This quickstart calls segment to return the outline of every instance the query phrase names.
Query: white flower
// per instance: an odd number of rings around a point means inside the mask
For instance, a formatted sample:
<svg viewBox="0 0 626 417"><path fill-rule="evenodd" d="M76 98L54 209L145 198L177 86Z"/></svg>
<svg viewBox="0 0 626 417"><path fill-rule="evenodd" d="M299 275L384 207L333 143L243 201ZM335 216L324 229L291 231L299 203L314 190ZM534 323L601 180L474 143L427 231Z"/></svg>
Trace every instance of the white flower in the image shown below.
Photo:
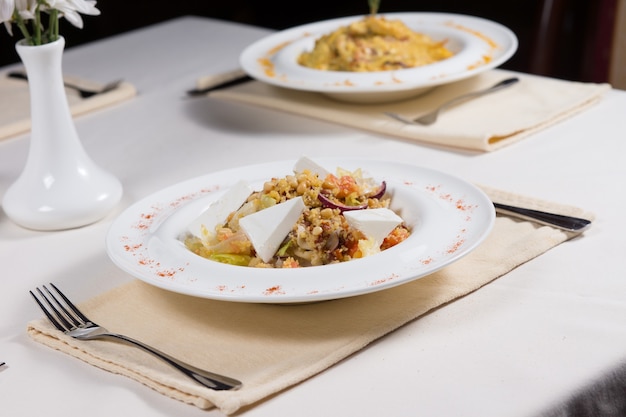
<svg viewBox="0 0 626 417"><path fill-rule="evenodd" d="M67 3L73 5L76 11L82 14L91 15L100 15L100 11L95 7L97 2L94 0L67 0Z"/></svg>
<svg viewBox="0 0 626 417"><path fill-rule="evenodd" d="M11 23L15 6L15 0L0 0L0 22L3 23L6 29L11 36L12 34L12 28Z"/></svg>
<svg viewBox="0 0 626 417"><path fill-rule="evenodd" d="M12 35L12 24L16 24L30 44L36 45L53 41L59 37L58 25L50 24L50 28L45 28L45 20L40 19L42 13L52 14L53 11L58 11L55 13L56 19L64 17L73 25L79 28L83 28L83 22L81 14L90 15L99 15L100 11L96 7L96 0L0 0L0 23L4 24L8 32ZM33 30L32 36L28 27L27 22ZM35 29L31 27L35 24L39 24Z"/></svg>
<svg viewBox="0 0 626 417"><path fill-rule="evenodd" d="M10 22L12 19L13 14L15 7L15 0L0 0L0 22Z"/></svg>
<svg viewBox="0 0 626 417"><path fill-rule="evenodd" d="M100 11L95 6L97 1L89 0L48 0L49 9L55 9L62 13L63 16L73 25L79 28L83 28L83 21L80 13L88 15L99 15Z"/></svg>
<svg viewBox="0 0 626 417"><path fill-rule="evenodd" d="M35 12L37 5L37 0L15 0L15 8L23 20L30 20L35 18Z"/></svg>

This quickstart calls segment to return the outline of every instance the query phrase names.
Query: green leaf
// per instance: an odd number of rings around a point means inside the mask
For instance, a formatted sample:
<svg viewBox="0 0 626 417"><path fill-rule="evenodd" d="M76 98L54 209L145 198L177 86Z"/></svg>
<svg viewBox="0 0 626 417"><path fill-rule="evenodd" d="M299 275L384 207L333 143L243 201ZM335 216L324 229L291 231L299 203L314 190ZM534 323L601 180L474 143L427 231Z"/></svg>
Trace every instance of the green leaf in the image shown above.
<svg viewBox="0 0 626 417"><path fill-rule="evenodd" d="M290 247L292 243L292 239L288 239L286 243L281 247L279 249L276 255L280 257L284 257L286 255L287 251Z"/></svg>
<svg viewBox="0 0 626 417"><path fill-rule="evenodd" d="M379 8L380 4L380 0L368 0L369 10L370 8L370 14L374 15L378 13Z"/></svg>

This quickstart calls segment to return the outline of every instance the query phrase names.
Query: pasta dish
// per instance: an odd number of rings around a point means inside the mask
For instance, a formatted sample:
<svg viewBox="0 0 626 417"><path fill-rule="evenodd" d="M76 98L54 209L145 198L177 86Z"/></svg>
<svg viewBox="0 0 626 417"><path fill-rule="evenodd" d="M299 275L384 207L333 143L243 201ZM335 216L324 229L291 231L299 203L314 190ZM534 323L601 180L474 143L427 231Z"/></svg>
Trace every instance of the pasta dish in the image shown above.
<svg viewBox="0 0 626 417"><path fill-rule="evenodd" d="M383 17L370 15L347 26L340 27L336 31L318 38L312 51L302 53L297 60L300 65L319 70L364 72L396 70L416 67L431 64L450 57L454 54L445 47L445 41L436 42L427 35L414 32L399 20L387 20Z"/></svg>

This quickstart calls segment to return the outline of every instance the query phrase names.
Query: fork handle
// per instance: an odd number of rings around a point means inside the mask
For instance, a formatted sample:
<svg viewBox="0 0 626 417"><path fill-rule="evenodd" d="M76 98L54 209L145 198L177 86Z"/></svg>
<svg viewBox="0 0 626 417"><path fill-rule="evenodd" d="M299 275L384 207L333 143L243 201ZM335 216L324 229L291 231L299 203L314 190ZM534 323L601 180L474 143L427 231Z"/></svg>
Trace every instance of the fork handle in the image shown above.
<svg viewBox="0 0 626 417"><path fill-rule="evenodd" d="M77 91L82 98L87 98L98 93L95 91L87 90L76 85L70 83L64 80L63 83L66 88L70 88ZM8 72L8 77L17 79L28 80L27 74L23 72L18 71Z"/></svg>
<svg viewBox="0 0 626 417"><path fill-rule="evenodd" d="M139 348L156 356L177 369L190 378L205 386L214 390L234 390L239 388L242 384L240 381L226 376L203 370L176 359L154 348L129 337L123 335L112 333L100 333L89 338L109 338L121 341Z"/></svg>

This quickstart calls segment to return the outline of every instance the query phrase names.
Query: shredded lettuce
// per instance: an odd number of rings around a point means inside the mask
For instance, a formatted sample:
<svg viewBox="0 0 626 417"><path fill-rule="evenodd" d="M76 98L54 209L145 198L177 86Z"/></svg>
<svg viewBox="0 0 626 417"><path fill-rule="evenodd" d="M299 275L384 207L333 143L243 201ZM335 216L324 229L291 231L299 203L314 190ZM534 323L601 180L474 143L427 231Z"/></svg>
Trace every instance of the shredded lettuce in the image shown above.
<svg viewBox="0 0 626 417"><path fill-rule="evenodd" d="M219 262L232 265L243 266L247 266L251 260L251 256L245 255L232 254L218 253L214 253L209 255L209 259Z"/></svg>

